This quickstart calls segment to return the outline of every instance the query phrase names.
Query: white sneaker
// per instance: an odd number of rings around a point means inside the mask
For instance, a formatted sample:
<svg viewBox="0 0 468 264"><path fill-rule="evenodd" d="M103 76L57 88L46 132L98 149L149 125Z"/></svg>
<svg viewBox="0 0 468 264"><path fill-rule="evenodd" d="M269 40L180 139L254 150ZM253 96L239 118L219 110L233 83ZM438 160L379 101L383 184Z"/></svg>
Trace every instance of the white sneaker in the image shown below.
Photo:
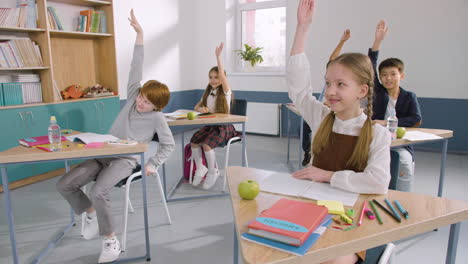
<svg viewBox="0 0 468 264"><path fill-rule="evenodd" d="M211 170L209 170L207 175L205 179L205 181L202 187L204 188L202 189L210 189L215 183L220 174L219 170L216 168Z"/></svg>
<svg viewBox="0 0 468 264"><path fill-rule="evenodd" d="M192 185L195 186L199 185L208 171L208 168L204 166L201 166L199 169L198 167L194 174L192 181Z"/></svg>
<svg viewBox="0 0 468 264"><path fill-rule="evenodd" d="M98 263L105 263L112 262L118 259L121 252L120 244L117 238L115 237L113 238L104 238L102 244L102 249L101 253L99 257Z"/></svg>
<svg viewBox="0 0 468 264"><path fill-rule="evenodd" d="M89 240L94 238L98 236L99 232L99 230L97 216L90 218L89 218L87 214L84 218L85 218L84 222L85 221L82 235L84 239Z"/></svg>

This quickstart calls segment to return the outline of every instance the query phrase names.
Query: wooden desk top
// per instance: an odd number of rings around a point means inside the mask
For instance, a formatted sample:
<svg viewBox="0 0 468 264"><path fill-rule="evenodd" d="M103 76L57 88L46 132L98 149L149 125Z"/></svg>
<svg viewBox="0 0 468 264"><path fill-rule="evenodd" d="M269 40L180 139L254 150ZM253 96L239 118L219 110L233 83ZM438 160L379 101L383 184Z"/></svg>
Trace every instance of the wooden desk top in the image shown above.
<svg viewBox="0 0 468 264"><path fill-rule="evenodd" d="M439 136L443 138L452 138L453 136L453 131L449 130L438 129L420 128L406 128L407 131L418 131L433 134ZM391 142L391 147L394 147L404 145L408 145L412 144L428 142L433 141L438 141L436 140L413 141L410 141L406 139L396 139Z"/></svg>
<svg viewBox="0 0 468 264"><path fill-rule="evenodd" d="M68 159L106 155L112 155L138 153L144 152L148 149L146 144L140 144L127 146L123 145L114 145L104 144L104 146L99 148L94 148L78 147L78 144L70 141L63 141L62 145L67 145L70 147L63 147L62 151L53 152L49 152L33 147L30 148L22 146L18 146L7 150L0 153L0 164L4 164L20 162L39 161L44 161L60 159Z"/></svg>
<svg viewBox="0 0 468 264"><path fill-rule="evenodd" d="M193 120L184 119L180 119L173 121L168 122L169 127L170 126L175 126L196 125L205 125L203 124L210 125L208 124L227 123L225 124L233 123L246 122L248 117L244 116L227 114L221 114L217 113L215 114L211 114L206 116L217 116L215 117L207 118L203 118L203 116L200 117Z"/></svg>
<svg viewBox="0 0 468 264"><path fill-rule="evenodd" d="M238 194L237 187L240 182L247 179L251 179L259 182L268 175L267 171L257 169L240 167L229 167L227 171L229 186L240 248L245 263L319 263L342 255L349 254L429 231L439 227L463 221L468 219L468 202L453 200L413 193L407 193L395 191L391 191L386 195L361 195L353 208L359 213L364 199L368 200L374 198L380 201L387 197L391 200L398 200L409 213L410 217L407 221L403 218L402 223L398 223L379 209L384 224L380 226L376 220L364 219L363 225L349 231L336 231L329 228L305 256L300 257L241 239L239 235L247 231L246 223L255 218L262 211L272 206L276 201L284 196L261 192L254 200L242 200ZM446 248L448 240L440 241L441 248ZM289 199L304 200L294 198Z"/></svg>

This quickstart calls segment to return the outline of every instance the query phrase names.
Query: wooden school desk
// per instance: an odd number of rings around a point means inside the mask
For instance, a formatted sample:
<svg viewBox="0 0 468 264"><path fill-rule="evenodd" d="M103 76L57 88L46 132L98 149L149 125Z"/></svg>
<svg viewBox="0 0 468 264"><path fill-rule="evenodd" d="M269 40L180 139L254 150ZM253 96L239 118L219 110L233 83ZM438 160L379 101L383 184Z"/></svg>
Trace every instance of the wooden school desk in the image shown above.
<svg viewBox="0 0 468 264"><path fill-rule="evenodd" d="M448 139L453 138L453 131L449 130L438 129L420 128L406 128L407 131L418 131L427 133L442 137L440 139L417 141L411 141L404 139L399 139L393 140L391 144L391 148L403 147L403 146L424 144L442 141L441 158L441 162L439 179L438 192L438 196L441 197L443 192L445 173L446 158L447 154ZM302 157L302 140L304 136L303 133L303 119L298 109L294 105L290 104L284 104L288 110L288 136L287 159L288 164L290 160L290 128L291 124L290 117L290 112L291 112L297 115L301 118L300 129L299 156L299 162L298 169L303 169L300 161Z"/></svg>
<svg viewBox="0 0 468 264"><path fill-rule="evenodd" d="M380 226L377 221L365 218L362 225L349 231L336 231L328 228L306 255L301 257L283 252L278 250L241 239L240 235L247 231L247 223L259 215L262 211L271 207L276 201L286 196L261 192L254 200L242 200L238 194L237 187L240 182L249 179L259 182L272 172L252 168L236 167L228 167L227 172L236 229L234 237L234 263L238 264L238 252L240 248L245 263L293 263L297 264L302 263L306 264L318 263L332 259L341 255L350 254L422 233L431 231L442 226L451 225L446 263L454 264L461 221L468 220L468 203L464 201L452 200L419 194L394 191L389 191L387 195L360 195L354 207L355 211L360 211L364 199L368 200L374 198L381 202L386 197L390 200L398 200L409 213L409 219L403 219L401 223L398 223L383 212L379 211L384 223ZM297 198L287 197L291 199Z"/></svg>
<svg viewBox="0 0 468 264"><path fill-rule="evenodd" d="M173 121L169 121L168 124L171 127L183 127L184 131L190 129L196 128L204 126L215 125L242 124L242 166L245 166L246 162L245 152L246 146L246 139L245 124L247 121L247 117L245 116L226 114L221 114L218 113L200 117L193 120L184 119L180 119ZM167 202L189 200L194 199L224 196L229 195L224 192L212 194L197 196L193 196L177 198L171 198L173 193L181 183L184 179L183 175L179 179L177 183L172 188L169 192L167 192L166 175L165 165L163 163L163 178L164 194ZM184 132L181 132L181 138L182 174L184 170L184 157L185 147Z"/></svg>
<svg viewBox="0 0 468 264"><path fill-rule="evenodd" d="M144 160L144 153L147 148L147 144L140 144L129 146L103 144L105 146L98 148L90 148L80 147L75 143L65 141L61 143L68 146L57 152L48 152L35 148L28 148L21 146L15 147L0 153L0 167L4 193L3 197L5 204L5 214L8 220L10 239L12 250L12 256L15 264L19 263L18 258L16 244L16 239L14 225L13 210L11 204L11 196L8 185L7 166L15 164L29 164L53 161L65 161L66 171L69 171L68 161L73 160L99 158L124 156L137 154L141 156L141 160ZM142 178L144 210L145 242L146 240L146 255L140 257L118 260L123 261L150 260L149 239L148 226L147 203L146 182L145 171L143 168L142 173ZM74 213L71 209L71 221L65 228L59 237L55 238L49 242L47 248L40 252L32 263L39 263L43 257L45 257L49 250L55 247L63 236L75 225Z"/></svg>

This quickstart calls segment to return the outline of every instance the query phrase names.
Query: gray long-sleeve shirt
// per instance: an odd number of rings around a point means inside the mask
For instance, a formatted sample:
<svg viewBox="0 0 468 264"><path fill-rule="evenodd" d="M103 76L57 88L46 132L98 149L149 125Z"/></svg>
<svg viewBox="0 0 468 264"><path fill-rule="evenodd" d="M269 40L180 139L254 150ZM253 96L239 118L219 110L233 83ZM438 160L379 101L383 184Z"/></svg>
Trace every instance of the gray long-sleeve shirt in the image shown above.
<svg viewBox="0 0 468 264"><path fill-rule="evenodd" d="M139 89L141 85L144 54L144 45L135 45L134 50L129 77L127 89L127 102L117 117L112 126L109 133L119 138L124 139L135 140L139 142L150 142L156 132L159 138L159 146L156 154L148 159L149 163L157 167L167 160L170 154L174 150L175 144L172 133L162 112L156 111L141 113L136 110L136 99L139 93Z"/></svg>

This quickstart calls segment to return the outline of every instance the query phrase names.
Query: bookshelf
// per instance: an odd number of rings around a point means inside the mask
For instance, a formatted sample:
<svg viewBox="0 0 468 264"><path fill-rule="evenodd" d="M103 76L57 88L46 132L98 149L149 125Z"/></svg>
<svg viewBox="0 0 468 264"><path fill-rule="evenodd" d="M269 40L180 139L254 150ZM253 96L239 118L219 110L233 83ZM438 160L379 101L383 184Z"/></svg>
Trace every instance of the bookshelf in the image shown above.
<svg viewBox="0 0 468 264"><path fill-rule="evenodd" d="M98 133L106 133L120 110L120 100L118 94L118 85L114 29L113 0L36 0L37 8L37 28L0 27L0 40L5 40L9 37L16 38L28 38L38 44L40 49L43 65L36 67L12 68L0 68L0 75L27 74L38 74L40 78L43 102L18 105L0 106L0 119L8 125L0 135L0 152L18 145L18 139L43 135L47 133L48 118L54 114L62 128ZM22 186L62 174L57 169L62 168L64 164L56 162L26 167L20 165L9 168L9 180L13 186ZM107 33L76 32L73 26L73 19L78 17L80 11L89 9L98 10L106 14ZM103 85L115 94L114 96L91 98L69 99L61 100L54 88L54 81L59 91L65 89L71 85L76 84L84 88L98 84ZM48 21L47 6L54 6L63 23L64 30L53 30ZM15 7L17 0L3 0L0 6Z"/></svg>
<svg viewBox="0 0 468 264"><path fill-rule="evenodd" d="M83 89L96 84L102 85L118 96L118 89L114 30L112 1L90 0L36 0L37 8L37 28L0 27L0 40L2 34L17 33L32 40L39 45L44 66L21 68L0 68L0 74L11 71L32 71L40 76L41 82L43 103L50 103L63 102L54 89L54 80L59 91L63 90L72 85L79 85ZM79 16L79 10L91 9L104 12L106 16L107 33L78 32L69 27L64 30L53 30L48 21L47 7L57 4L56 11L65 24L72 24L71 20ZM24 107L30 107L38 104L25 104ZM62 9L69 13L61 13ZM72 16L70 10L75 10ZM0 109L6 108L0 105Z"/></svg>

